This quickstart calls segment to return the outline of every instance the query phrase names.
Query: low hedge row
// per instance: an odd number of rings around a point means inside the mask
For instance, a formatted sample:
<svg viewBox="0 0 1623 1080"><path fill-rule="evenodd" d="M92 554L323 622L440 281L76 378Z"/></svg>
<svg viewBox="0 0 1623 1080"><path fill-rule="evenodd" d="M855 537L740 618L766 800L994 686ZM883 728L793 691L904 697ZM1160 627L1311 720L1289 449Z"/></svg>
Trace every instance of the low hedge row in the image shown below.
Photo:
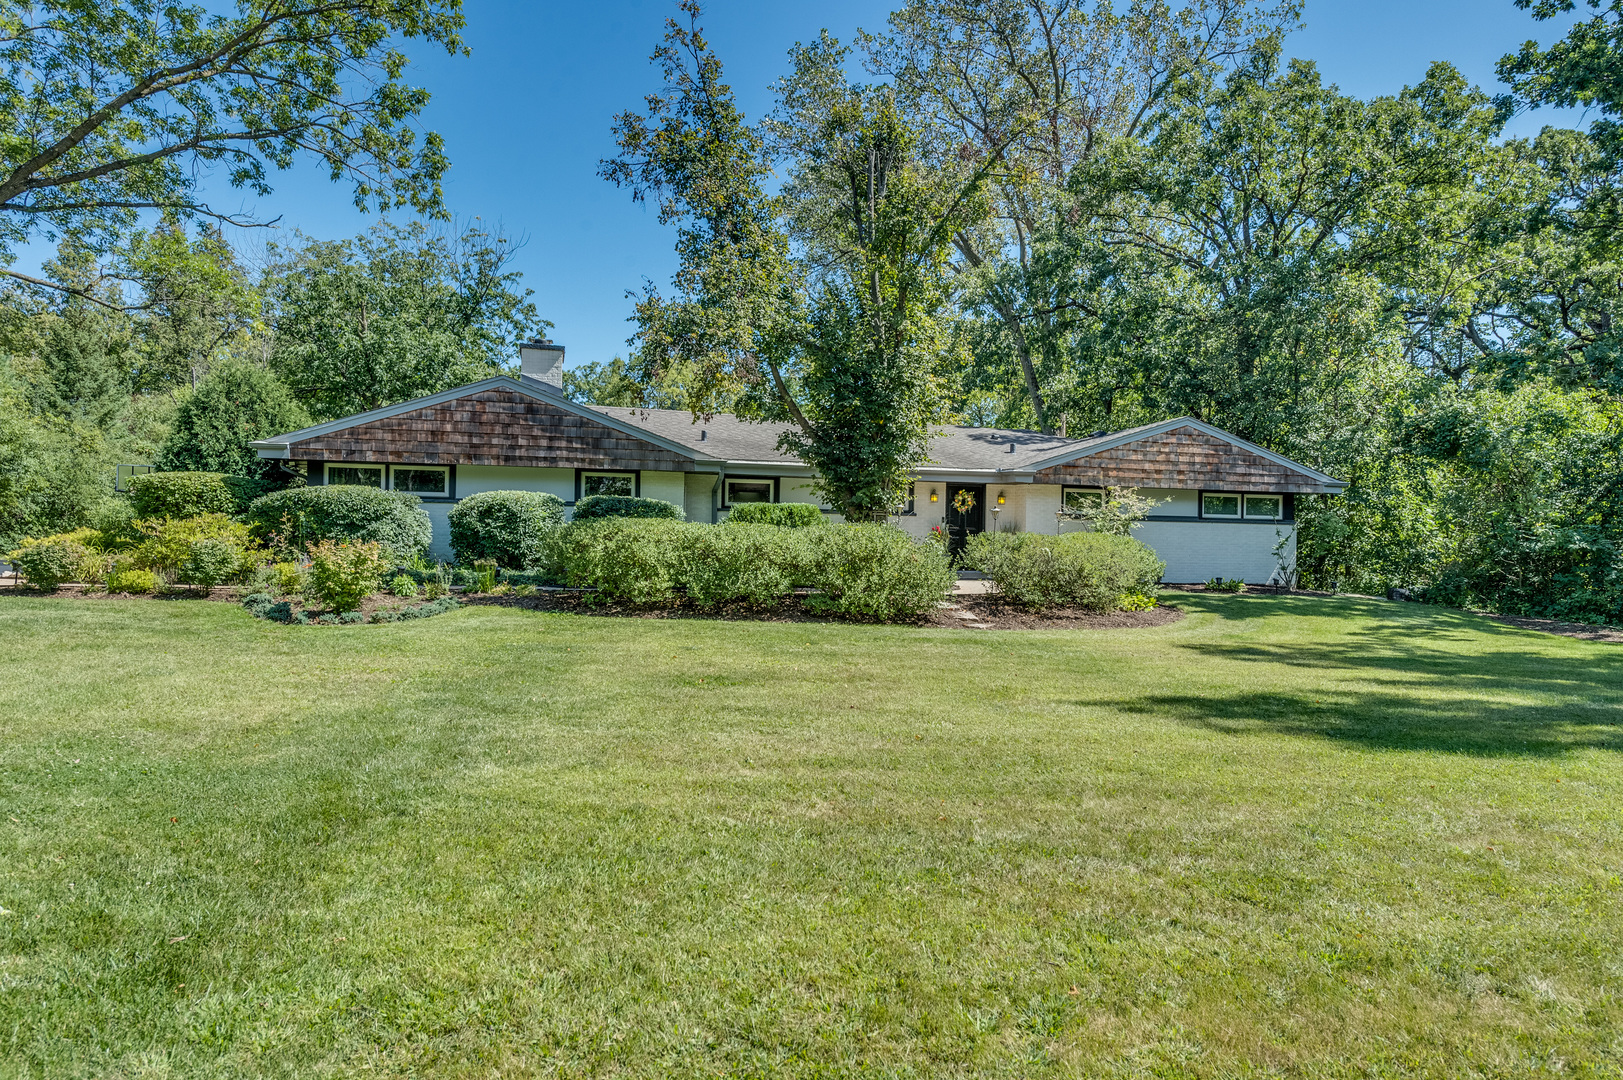
<svg viewBox="0 0 1623 1080"><path fill-rule="evenodd" d="M1018 605L1033 609L1072 607L1101 612L1121 609L1125 597L1152 596L1166 567L1151 548L1131 537L1092 532L1080 532L1056 537L1032 533L983 533L970 537L963 556L964 566L984 572L991 580L997 593Z"/></svg>
<svg viewBox="0 0 1623 1080"><path fill-rule="evenodd" d="M816 529L789 529L745 523L724 528L662 520L612 520L579 522L558 531L552 543L552 563L564 585L594 589L607 598L642 604L668 602L682 588L693 601L707 607L739 601L763 606L777 602L799 585L816 590L809 601L813 606L849 617L882 621L926 612L951 589L954 575L944 555L933 545L913 541L898 529L883 525L847 525Z"/></svg>
<svg viewBox="0 0 1623 1080"><path fill-rule="evenodd" d="M827 520L816 505L802 503L751 503L732 506L726 524L762 524L790 528L798 528L825 524Z"/></svg>
<svg viewBox="0 0 1623 1080"><path fill-rule="evenodd" d="M657 499L620 496L597 495L585 497L576 502L572 517L576 522L604 518L628 518L682 520L685 516L681 508L672 503Z"/></svg>

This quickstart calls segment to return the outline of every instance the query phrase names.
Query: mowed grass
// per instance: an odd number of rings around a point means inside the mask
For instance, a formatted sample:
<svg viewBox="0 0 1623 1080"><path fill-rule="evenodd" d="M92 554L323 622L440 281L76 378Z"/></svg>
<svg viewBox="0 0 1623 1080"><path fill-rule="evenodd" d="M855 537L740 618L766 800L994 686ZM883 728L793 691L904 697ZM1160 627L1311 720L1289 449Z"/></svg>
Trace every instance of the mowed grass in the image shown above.
<svg viewBox="0 0 1623 1080"><path fill-rule="evenodd" d="M1353 599L1181 596L1190 617L1167 628L1098 632L1006 632L594 618L476 607L416 624L330 628L273 626L225 604L5 599L0 609L0 1076L13 1077L373 1076L1618 1076L1623 1054L1623 648L1541 635L1438 609Z"/></svg>

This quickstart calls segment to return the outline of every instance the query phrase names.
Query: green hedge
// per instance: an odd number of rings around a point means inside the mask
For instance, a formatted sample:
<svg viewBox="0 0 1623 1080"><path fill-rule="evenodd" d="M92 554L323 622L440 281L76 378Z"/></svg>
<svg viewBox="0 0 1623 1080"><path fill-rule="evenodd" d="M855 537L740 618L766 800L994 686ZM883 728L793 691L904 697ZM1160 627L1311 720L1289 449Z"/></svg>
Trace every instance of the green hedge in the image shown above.
<svg viewBox="0 0 1623 1080"><path fill-rule="evenodd" d="M1093 532L1079 532L1056 537L1032 533L983 533L970 537L963 557L964 566L984 572L992 581L997 592L1020 606L1034 609L1072 607L1101 612L1119 609L1124 595L1153 593L1166 566L1153 550L1134 538Z"/></svg>
<svg viewBox="0 0 1623 1080"><path fill-rule="evenodd" d="M348 541L377 541L390 551L392 557L405 563L426 552L432 540L431 523L418 495L353 485L292 488L255 499L245 515L258 538L302 551L308 544L329 540Z"/></svg>
<svg viewBox="0 0 1623 1080"><path fill-rule="evenodd" d="M209 472L155 472L131 477L128 483L129 498L137 518L190 518L210 513L234 515L242 511L238 496L225 474Z"/></svg>
<svg viewBox="0 0 1623 1080"><path fill-rule="evenodd" d="M500 490L476 493L461 500L449 513L450 540L459 563L470 564L476 560L489 559L506 569L529 570L543 564L547 537L564 522L564 503L554 495L529 491Z"/></svg>
<svg viewBox="0 0 1623 1080"><path fill-rule="evenodd" d="M660 519L679 521L685 516L681 508L672 503L661 500L620 496L599 495L582 498L576 503L573 514L573 520L579 521L608 518L627 518Z"/></svg>
<svg viewBox="0 0 1623 1080"><path fill-rule="evenodd" d="M790 528L796 528L826 524L826 518L816 505L803 503L745 503L732 507L726 520L726 524L759 524Z"/></svg>
<svg viewBox="0 0 1623 1080"><path fill-rule="evenodd" d="M953 572L936 546L914 541L899 530L885 525L848 525L817 529L788 529L748 523L724 527L667 521L608 520L576 523L559 530L551 545L553 560L565 585L596 589L605 597L640 604L670 602L681 587L695 603L709 607L739 601L764 606L780 601L797 584L816 589L811 605L858 619L885 620L925 613L952 588Z"/></svg>

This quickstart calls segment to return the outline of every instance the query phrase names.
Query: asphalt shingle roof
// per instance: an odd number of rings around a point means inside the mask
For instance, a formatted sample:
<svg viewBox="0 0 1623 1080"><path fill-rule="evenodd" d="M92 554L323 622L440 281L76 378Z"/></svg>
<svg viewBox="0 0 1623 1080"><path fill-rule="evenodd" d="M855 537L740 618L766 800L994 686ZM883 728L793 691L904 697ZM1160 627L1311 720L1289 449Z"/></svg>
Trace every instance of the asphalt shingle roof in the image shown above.
<svg viewBox="0 0 1623 1080"><path fill-rule="evenodd" d="M697 420L686 410L588 406L595 411L693 449L697 453L730 461L798 465L800 460L777 449L778 439L792 424L748 421L729 414L716 414L706 420ZM1105 438L1070 439L1031 431L957 426L944 428L931 442L930 453L934 469L973 471L1019 471L1073 448L1079 457Z"/></svg>

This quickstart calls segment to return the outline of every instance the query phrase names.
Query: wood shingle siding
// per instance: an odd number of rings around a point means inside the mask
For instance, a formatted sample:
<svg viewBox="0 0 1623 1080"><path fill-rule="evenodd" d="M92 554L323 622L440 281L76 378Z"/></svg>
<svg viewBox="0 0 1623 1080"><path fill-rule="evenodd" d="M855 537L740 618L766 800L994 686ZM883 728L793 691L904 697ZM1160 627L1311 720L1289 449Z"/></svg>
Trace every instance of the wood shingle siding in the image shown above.
<svg viewBox="0 0 1623 1080"><path fill-rule="evenodd" d="M1314 478L1190 427L1182 427L1079 458L1072 462L1042 470L1035 475L1035 483L1088 487L1130 487L1258 492L1316 493L1331 490Z"/></svg>
<svg viewBox="0 0 1623 1080"><path fill-rule="evenodd" d="M691 471L693 461L583 416L519 393L500 390L485 390L468 396L294 443L288 450L292 459L409 464L520 466Z"/></svg>

